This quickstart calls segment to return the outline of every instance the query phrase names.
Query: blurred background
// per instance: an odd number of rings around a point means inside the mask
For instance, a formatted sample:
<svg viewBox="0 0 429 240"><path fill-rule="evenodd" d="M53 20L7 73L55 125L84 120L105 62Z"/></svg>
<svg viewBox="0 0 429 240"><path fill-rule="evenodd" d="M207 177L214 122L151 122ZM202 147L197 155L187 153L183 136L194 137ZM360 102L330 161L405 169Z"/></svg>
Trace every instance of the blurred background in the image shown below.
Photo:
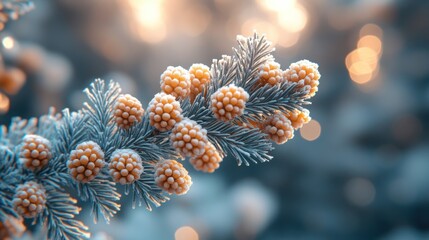
<svg viewBox="0 0 429 240"><path fill-rule="evenodd" d="M49 107L79 109L85 100L82 91L94 78L114 79L120 83L124 92L136 95L145 107L159 88L159 75L170 65L188 67L194 63L211 64L212 59L232 52L237 34L250 35L255 30L266 35L276 47L275 57L285 70L291 63L305 58L317 62L322 76L318 92L309 108L313 120L296 133L293 140L275 149L271 163L237 167L234 159L226 158L216 173L207 175L194 171L189 163L185 164L192 176L194 184L187 195L176 198L151 212L143 208L132 209L127 203L110 224L93 224L86 210L79 216L90 225L93 239L170 239L181 240L214 239L263 240L292 239L381 239L385 240L414 239L429 239L429 2L397 0L203 0L34 0L35 9L16 21L8 21L0 35L0 44L3 66L0 76L0 124L8 124L12 116L32 117L46 113Z"/></svg>

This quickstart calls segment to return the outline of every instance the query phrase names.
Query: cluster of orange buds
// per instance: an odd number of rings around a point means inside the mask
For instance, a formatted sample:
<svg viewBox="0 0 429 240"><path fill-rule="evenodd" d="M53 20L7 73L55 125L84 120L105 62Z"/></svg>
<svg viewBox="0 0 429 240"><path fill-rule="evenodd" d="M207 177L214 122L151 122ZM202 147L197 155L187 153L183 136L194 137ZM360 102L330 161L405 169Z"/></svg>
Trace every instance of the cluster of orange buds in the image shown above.
<svg viewBox="0 0 429 240"><path fill-rule="evenodd" d="M33 218L43 211L46 206L46 196L45 189L39 184L35 182L31 181L20 185L17 187L16 192L13 198L13 206L16 212L23 217L28 218Z"/></svg>
<svg viewBox="0 0 429 240"><path fill-rule="evenodd" d="M71 151L69 159L67 162L69 172L74 179L79 182L86 183L94 179L99 173L105 164L104 153L101 148L98 144L92 141L86 141L88 142L83 142L77 145L76 149Z"/></svg>
<svg viewBox="0 0 429 240"><path fill-rule="evenodd" d="M115 120L119 127L123 129L127 129L136 123L141 122L144 112L142 105L138 99L128 94L126 94L118 97L117 101L114 107L114 112Z"/></svg>
<svg viewBox="0 0 429 240"><path fill-rule="evenodd" d="M188 171L184 168L182 164L174 160L166 160L158 163L155 167L155 183L162 189L170 194L174 193L178 195L186 194L190 188L192 184L192 180L188 173Z"/></svg>

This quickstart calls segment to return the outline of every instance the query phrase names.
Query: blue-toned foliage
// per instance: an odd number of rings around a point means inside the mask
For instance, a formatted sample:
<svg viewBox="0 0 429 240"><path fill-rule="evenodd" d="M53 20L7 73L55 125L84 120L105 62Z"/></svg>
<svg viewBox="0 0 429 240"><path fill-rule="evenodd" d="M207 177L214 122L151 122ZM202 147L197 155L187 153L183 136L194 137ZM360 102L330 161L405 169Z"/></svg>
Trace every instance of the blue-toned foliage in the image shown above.
<svg viewBox="0 0 429 240"><path fill-rule="evenodd" d="M80 210L75 199L88 203L95 222L102 218L108 222L121 208L119 201L123 192L131 197L132 207L144 205L149 211L154 206L159 206L169 199L154 181L155 165L161 160L182 158L171 145L169 138L170 132L160 132L150 125L149 115L146 111L142 121L125 130L117 127L114 115L114 108L121 91L119 84L112 81L108 83L98 78L85 91L89 101L84 104L84 108L75 112L65 109L58 115L52 108L47 115L27 120L15 117L8 128L3 126L0 130L0 218L1 222L8 216L17 216L12 205L12 199L17 186L27 181L36 181L46 189L47 201L45 210L38 216L38 222L46 228L47 237L51 239L84 239L89 237L88 228L76 218ZM238 38L239 48L234 50L235 56L224 56L219 60L214 60L211 69L211 81L193 101L186 99L180 101L184 116L195 121L207 130L208 139L223 156L230 156L236 159L238 165L265 162L273 157L269 154L273 147L266 134L255 128L246 127L246 123L253 121L263 121L277 111L290 111L296 109L302 109L302 105L308 104L305 89L298 88L294 83L283 83L277 86L254 88L255 83L258 79L258 71L263 64L273 59L270 43L263 37L255 34L250 38ZM86 183L78 182L70 176L67 164L71 152L79 144L86 141L95 141L104 152L105 162L109 164L111 154L118 149L132 149L140 155L144 170L138 180L124 187L115 183L108 173L106 167L93 180ZM232 83L245 89L250 95L244 114L233 121L227 122L220 121L213 116L210 107L211 101L210 96L220 88ZM32 171L23 168L19 160L19 151L22 138L27 134L37 134L49 140L52 146L52 157L47 166L40 170Z"/></svg>

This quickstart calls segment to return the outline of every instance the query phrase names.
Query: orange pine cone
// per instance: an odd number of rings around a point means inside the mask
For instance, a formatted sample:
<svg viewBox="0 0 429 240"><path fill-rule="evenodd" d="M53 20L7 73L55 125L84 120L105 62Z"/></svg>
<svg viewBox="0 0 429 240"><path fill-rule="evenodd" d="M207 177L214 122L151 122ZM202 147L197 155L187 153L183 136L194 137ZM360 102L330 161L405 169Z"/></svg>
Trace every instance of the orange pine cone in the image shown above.
<svg viewBox="0 0 429 240"><path fill-rule="evenodd" d="M191 95L193 98L200 93L201 93L205 85L210 82L211 78L210 72L210 68L207 66L203 64L194 64L189 68L191 87Z"/></svg>
<svg viewBox="0 0 429 240"><path fill-rule="evenodd" d="M202 171L204 172L211 173L218 169L223 159L220 155L218 150L214 147L214 145L209 142L205 147L205 151L202 155L190 158L190 162L196 170Z"/></svg>
<svg viewBox="0 0 429 240"><path fill-rule="evenodd" d="M119 96L114 107L115 120L119 127L125 129L130 128L134 124L141 122L144 111L141 104L139 100L128 94Z"/></svg>
<svg viewBox="0 0 429 240"><path fill-rule="evenodd" d="M286 81L298 83L301 88L308 88L309 90L308 97L312 97L317 93L318 89L320 74L318 70L318 64L311 62L307 60L302 60L295 63L292 63L288 69L284 71L283 76Z"/></svg>
<svg viewBox="0 0 429 240"><path fill-rule="evenodd" d="M143 172L142 160L138 153L130 149L119 149L112 153L108 167L109 168L109 172L114 181L119 183L123 185L132 183L140 178L140 176Z"/></svg>
<svg viewBox="0 0 429 240"><path fill-rule="evenodd" d="M283 73L282 71L279 63L273 61L269 61L262 66L259 73L260 78L259 79L260 84L263 85L269 84L269 85L273 86L283 82Z"/></svg>
<svg viewBox="0 0 429 240"><path fill-rule="evenodd" d="M75 150L71 151L70 157L67 163L68 169L69 167L69 172L74 179L79 182L86 183L94 179L105 165L104 153L98 144L92 141L86 141L88 142L83 142L78 145Z"/></svg>
<svg viewBox="0 0 429 240"><path fill-rule="evenodd" d="M28 169L33 171L38 170L46 166L52 157L51 148L51 144L49 140L43 137L36 135L29 135L25 135L23 139L23 143L21 146L19 156L22 163L24 167Z"/></svg>
<svg viewBox="0 0 429 240"><path fill-rule="evenodd" d="M208 141L207 136L207 131L194 121L186 118L180 122L176 124L171 133L170 138L172 145L182 156L187 157L194 156L198 156L204 153L206 145Z"/></svg>
<svg viewBox="0 0 429 240"><path fill-rule="evenodd" d="M183 99L187 97L190 93L190 89L191 85L189 73L188 71L181 67L174 67L170 66L161 74L161 89L164 93L169 94L179 99Z"/></svg>
<svg viewBox="0 0 429 240"><path fill-rule="evenodd" d="M229 121L236 117L241 115L244 113L245 105L249 97L248 93L241 87L237 87L233 84L222 87L215 92L211 97L211 109L217 119L224 121Z"/></svg>
<svg viewBox="0 0 429 240"><path fill-rule="evenodd" d="M148 109L150 120L150 125L155 127L157 129L162 132L168 131L172 129L176 123L182 121L182 110L180 106L180 103L176 100L174 96L163 93L157 93L154 97L149 104Z"/></svg>
<svg viewBox="0 0 429 240"><path fill-rule="evenodd" d="M291 122L291 123L295 130L299 129L300 128L311 120L311 118L309 115L310 113L307 109L303 109L303 111L297 110L297 109L293 111L288 111L284 114Z"/></svg>
<svg viewBox="0 0 429 240"><path fill-rule="evenodd" d="M267 134L271 140L278 144L282 144L287 142L288 140L293 138L294 136L294 130L291 123L289 119L288 119L283 115L279 113L275 113L277 114L272 115L269 117L267 119L264 123L262 131Z"/></svg>
<svg viewBox="0 0 429 240"><path fill-rule="evenodd" d="M188 171L184 168L182 164L174 160L166 160L157 164L155 168L155 183L162 189L170 194L174 194L181 195L186 194L190 188L192 184L192 180L188 173Z"/></svg>
<svg viewBox="0 0 429 240"><path fill-rule="evenodd" d="M13 204L15 211L23 217L28 218L33 218L43 211L46 205L46 195L45 190L42 185L32 181L20 185L17 187L16 192L13 198Z"/></svg>

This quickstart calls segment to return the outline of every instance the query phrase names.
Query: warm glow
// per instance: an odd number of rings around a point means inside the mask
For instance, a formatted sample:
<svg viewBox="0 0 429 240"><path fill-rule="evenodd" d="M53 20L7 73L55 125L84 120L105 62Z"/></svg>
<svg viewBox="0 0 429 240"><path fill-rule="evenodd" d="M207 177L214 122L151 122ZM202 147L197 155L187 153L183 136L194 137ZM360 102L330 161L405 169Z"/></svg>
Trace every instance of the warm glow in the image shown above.
<svg viewBox="0 0 429 240"><path fill-rule="evenodd" d="M265 9L269 11L273 12L277 14L277 22L282 29L290 33L294 33L302 31L306 25L308 20L308 14L305 8L295 0L257 0L257 3ZM291 44L290 43L283 44L287 46Z"/></svg>
<svg viewBox="0 0 429 240"><path fill-rule="evenodd" d="M254 18L252 18L248 20L242 25L241 31L242 35L246 36L250 36L256 31L261 34L265 34L268 40L269 39L272 43L272 45L276 45L279 37L278 32L275 26L272 24L270 22Z"/></svg>
<svg viewBox="0 0 429 240"><path fill-rule="evenodd" d="M125 6L130 10L132 19L131 26L137 35L143 40L151 43L155 43L163 40L166 36L166 28L163 17L163 0L125 0Z"/></svg>
<svg viewBox="0 0 429 240"><path fill-rule="evenodd" d="M198 234L192 227L188 226L184 226L179 228L178 228L175 233L175 240L198 240L199 238Z"/></svg>
<svg viewBox="0 0 429 240"><path fill-rule="evenodd" d="M362 48L366 47L371 49L375 51L378 55L381 53L382 47L382 43L380 39L376 36L372 35L367 35L362 37L361 37L357 45L358 48Z"/></svg>
<svg viewBox="0 0 429 240"><path fill-rule="evenodd" d="M10 101L8 97L5 95L1 93L0 94L0 114L3 114L8 112L9 110L10 105Z"/></svg>
<svg viewBox="0 0 429 240"><path fill-rule="evenodd" d="M357 73L350 71L349 73L350 77L355 83L362 84L368 83L371 79L372 80L373 75L372 72L366 72L364 71ZM359 71L358 69L357 71Z"/></svg>
<svg viewBox="0 0 429 240"><path fill-rule="evenodd" d="M298 42L300 38L300 34L298 33L292 33L288 34L282 34L280 38L279 39L278 43L281 47L288 48L293 46Z"/></svg>
<svg viewBox="0 0 429 240"><path fill-rule="evenodd" d="M378 25L372 24L367 24L363 26L360 31L360 37L363 37L367 35L373 35L381 39L383 35L383 31Z"/></svg>
<svg viewBox="0 0 429 240"><path fill-rule="evenodd" d="M129 3L131 7L135 10L134 14L136 19L143 27L152 28L154 27L152 26L158 25L161 21L162 23L162 16L161 12L162 8L162 1L158 0L128 0Z"/></svg>
<svg viewBox="0 0 429 240"><path fill-rule="evenodd" d="M258 4L259 4L264 8L270 11L282 12L286 12L292 7L296 4L296 0L257 0Z"/></svg>
<svg viewBox="0 0 429 240"><path fill-rule="evenodd" d="M198 4L197 2L191 5L186 7L183 12L183 25L182 27L184 28L185 32L191 36L197 36L203 33L207 28L211 20L211 14L210 9L209 9L202 4Z"/></svg>
<svg viewBox="0 0 429 240"><path fill-rule="evenodd" d="M372 66L366 62L364 61L357 61L359 62L355 62L350 66L349 71L350 73L360 75L371 74L373 70Z"/></svg>
<svg viewBox="0 0 429 240"><path fill-rule="evenodd" d="M345 63L350 75L351 80L359 84L365 84L373 80L375 76L377 76L379 69L379 61L382 54L382 40L377 36L381 33L377 33L377 28L372 25L367 25L363 28L365 32L369 32L373 33L378 35L364 35L360 38L357 44L357 48L351 52L346 56Z"/></svg>
<svg viewBox="0 0 429 240"><path fill-rule="evenodd" d="M2 43L4 47L4 48L8 49L12 49L14 47L15 43L14 39L12 37L8 36L6 37L4 37L2 41Z"/></svg>
<svg viewBox="0 0 429 240"><path fill-rule="evenodd" d="M292 5L286 10L288 11L283 11L278 13L278 22L280 26L284 29L289 32L299 32L303 30L307 23L307 12L305 8L301 5L297 3Z"/></svg>
<svg viewBox="0 0 429 240"><path fill-rule="evenodd" d="M371 72L375 70L378 64L378 57L376 52L370 48L364 47L356 49L350 53L346 56L346 65L349 70L357 63L359 63L358 66L359 66L363 65L359 62L363 62L366 66L367 65L371 68Z"/></svg>
<svg viewBox="0 0 429 240"><path fill-rule="evenodd" d="M320 137L321 131L321 125L315 120L311 120L310 122L306 124L300 129L300 133L302 137L303 138L309 141L313 141Z"/></svg>

